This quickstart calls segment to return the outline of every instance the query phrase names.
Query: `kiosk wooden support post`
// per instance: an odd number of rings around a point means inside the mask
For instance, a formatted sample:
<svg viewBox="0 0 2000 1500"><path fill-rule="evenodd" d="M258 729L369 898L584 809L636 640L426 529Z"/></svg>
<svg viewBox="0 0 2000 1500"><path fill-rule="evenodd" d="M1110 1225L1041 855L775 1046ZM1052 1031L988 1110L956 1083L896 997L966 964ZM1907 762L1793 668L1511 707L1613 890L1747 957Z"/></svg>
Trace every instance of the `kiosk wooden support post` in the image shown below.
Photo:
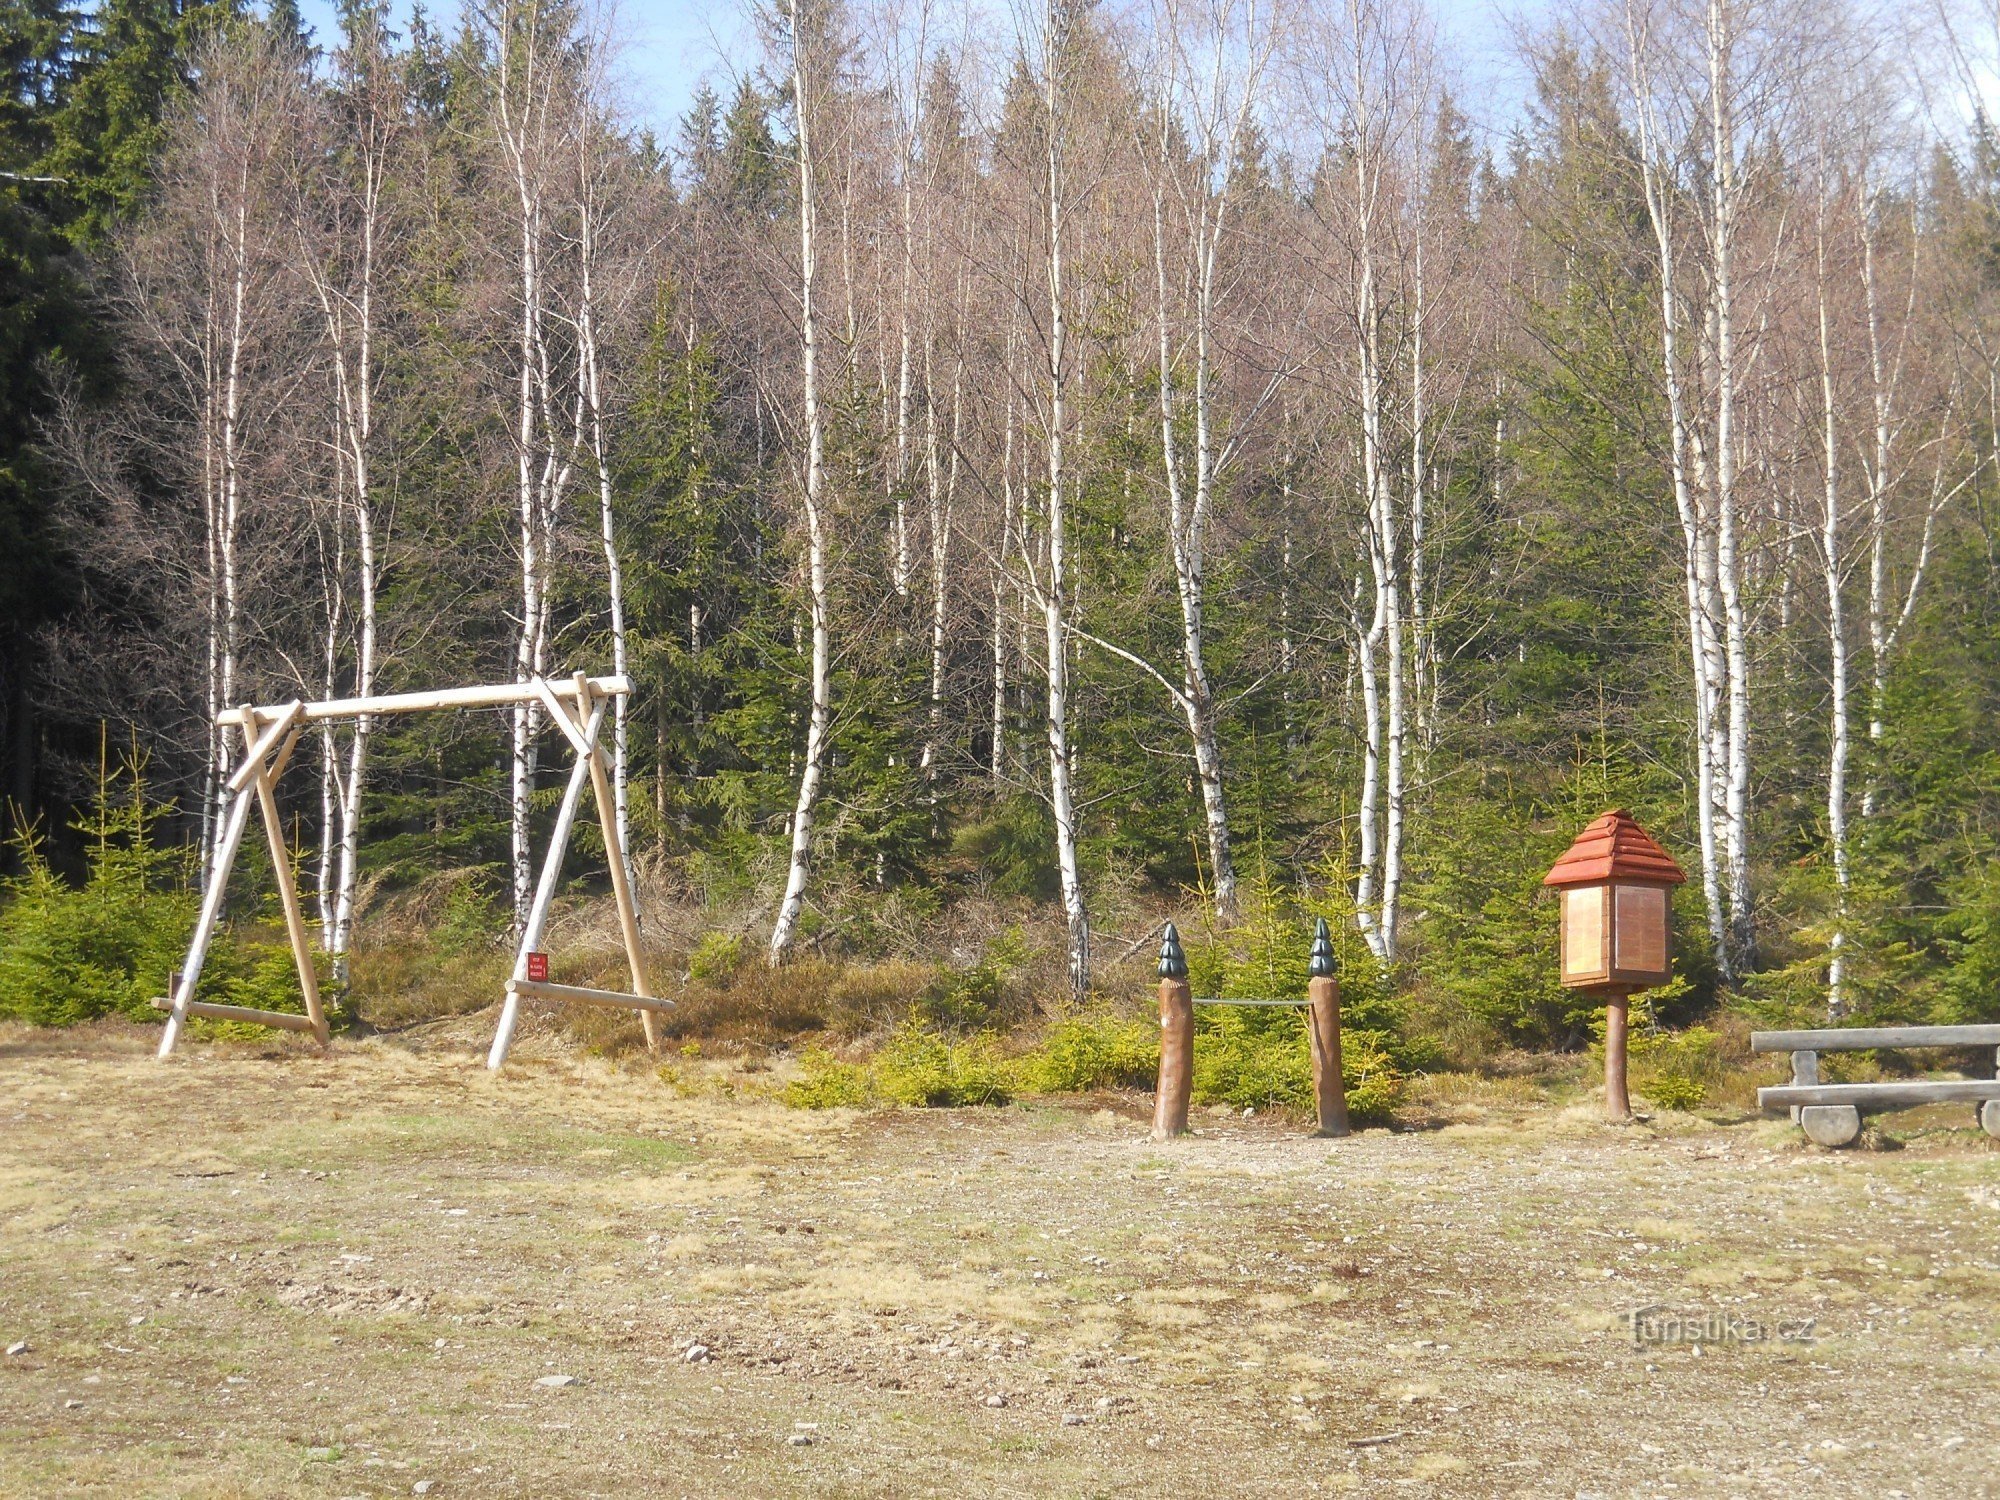
<svg viewBox="0 0 2000 1500"><path fill-rule="evenodd" d="M1606 998L1605 1075L1606 1119L1613 1123L1629 1123L1633 1118L1627 1082L1629 1003L1629 992L1613 990Z"/></svg>

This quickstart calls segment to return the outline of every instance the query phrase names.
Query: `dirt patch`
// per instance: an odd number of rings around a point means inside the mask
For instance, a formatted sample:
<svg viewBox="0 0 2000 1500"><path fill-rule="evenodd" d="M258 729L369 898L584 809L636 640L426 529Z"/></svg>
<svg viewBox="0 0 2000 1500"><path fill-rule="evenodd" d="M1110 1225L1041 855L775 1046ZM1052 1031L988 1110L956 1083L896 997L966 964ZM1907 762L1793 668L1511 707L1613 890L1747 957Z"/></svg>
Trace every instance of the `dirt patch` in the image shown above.
<svg viewBox="0 0 2000 1500"><path fill-rule="evenodd" d="M289 1046L200 1046L159 1067L147 1031L112 1027L66 1036L0 1033L0 1345L27 1347L0 1358L0 1491L8 1494L391 1495L683 1494L1012 1495L1400 1492L1435 1494L1992 1494L2000 1453L2000 1156L1960 1123L1928 1122L1906 1151L1817 1155L1760 1119L1610 1130L1513 1091L1497 1098L1457 1084L1450 1127L1314 1142L1273 1121L1199 1116L1193 1140L1153 1145L1135 1111L1103 1105L868 1115L785 1111L743 1084L692 1092L533 1037L499 1079L458 1039L375 1038L320 1058Z"/></svg>

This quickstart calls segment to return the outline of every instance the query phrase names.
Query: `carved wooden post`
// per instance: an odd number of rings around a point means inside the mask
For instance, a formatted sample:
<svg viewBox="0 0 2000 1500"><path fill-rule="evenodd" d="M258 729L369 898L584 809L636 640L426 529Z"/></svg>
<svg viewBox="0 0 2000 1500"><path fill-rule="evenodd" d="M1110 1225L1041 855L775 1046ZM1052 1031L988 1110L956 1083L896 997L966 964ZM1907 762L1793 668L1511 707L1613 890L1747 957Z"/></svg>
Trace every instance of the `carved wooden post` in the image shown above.
<svg viewBox="0 0 2000 1500"><path fill-rule="evenodd" d="M1308 996L1309 1000L1308 1026L1314 1091L1318 1118L1317 1134L1323 1137L1345 1137L1349 1132L1341 1054L1339 986L1327 922L1319 917L1310 951Z"/></svg>
<svg viewBox="0 0 2000 1500"><path fill-rule="evenodd" d="M1627 1040L1629 1009L1629 994L1622 992L1612 992L1607 997L1605 1056L1606 1117L1612 1123L1629 1123L1632 1119L1627 1080Z"/></svg>
<svg viewBox="0 0 2000 1500"><path fill-rule="evenodd" d="M1160 1140L1187 1134L1194 1044L1193 1007L1186 960L1174 925L1167 923L1158 962L1161 1048L1153 1139Z"/></svg>

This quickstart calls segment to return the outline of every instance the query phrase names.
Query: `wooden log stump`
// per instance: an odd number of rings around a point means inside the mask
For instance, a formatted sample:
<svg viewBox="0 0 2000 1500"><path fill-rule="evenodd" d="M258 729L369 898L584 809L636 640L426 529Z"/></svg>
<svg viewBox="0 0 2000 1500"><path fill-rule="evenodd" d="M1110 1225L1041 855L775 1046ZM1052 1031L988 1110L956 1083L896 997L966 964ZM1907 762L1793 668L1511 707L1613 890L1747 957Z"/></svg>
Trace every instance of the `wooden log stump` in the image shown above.
<svg viewBox="0 0 2000 1500"><path fill-rule="evenodd" d="M1851 1105L1800 1106L1798 1113L1800 1125L1807 1138L1823 1148L1838 1149L1850 1145L1859 1138L1861 1131L1861 1116L1858 1107Z"/></svg>
<svg viewBox="0 0 2000 1500"><path fill-rule="evenodd" d="M1980 1106L1979 1121L1982 1128L1988 1135L1996 1139L2000 1139L2000 1100L1987 1100Z"/></svg>

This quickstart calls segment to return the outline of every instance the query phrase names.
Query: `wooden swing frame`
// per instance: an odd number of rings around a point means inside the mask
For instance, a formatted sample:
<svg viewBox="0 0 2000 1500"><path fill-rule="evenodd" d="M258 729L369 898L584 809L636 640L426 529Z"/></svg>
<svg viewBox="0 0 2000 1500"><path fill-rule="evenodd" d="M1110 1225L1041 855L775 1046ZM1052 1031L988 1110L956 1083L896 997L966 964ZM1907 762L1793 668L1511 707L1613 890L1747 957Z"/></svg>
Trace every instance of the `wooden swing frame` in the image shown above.
<svg viewBox="0 0 2000 1500"><path fill-rule="evenodd" d="M598 738L608 706L633 690L626 676L591 678L580 672L559 681L545 679L390 695L225 709L215 717L219 729L241 731L246 755L226 781L222 831L188 953L170 996L152 1003L168 1013L158 1058L171 1057L190 1015L311 1033L323 1049L331 1045L313 958L274 791L306 724L328 720L537 703L545 709L576 753L509 981L486 1066L496 1071L508 1056L523 997L574 1001L639 1011L649 1052L659 1046L654 1014L672 1009L674 1002L653 996L640 938L637 913L617 823L609 769ZM193 997L220 916L228 880L254 800L261 814L305 1005L304 1015L200 1001ZM541 943L586 780L592 787L604 836L611 883L634 992L627 993L529 979L528 960Z"/></svg>

